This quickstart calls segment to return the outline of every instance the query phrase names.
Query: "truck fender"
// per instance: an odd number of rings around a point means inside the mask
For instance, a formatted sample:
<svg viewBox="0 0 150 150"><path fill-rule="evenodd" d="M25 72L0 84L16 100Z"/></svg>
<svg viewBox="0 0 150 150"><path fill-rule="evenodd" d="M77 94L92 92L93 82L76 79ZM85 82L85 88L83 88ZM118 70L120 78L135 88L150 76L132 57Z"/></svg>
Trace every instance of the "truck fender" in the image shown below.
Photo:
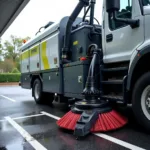
<svg viewBox="0 0 150 150"><path fill-rule="evenodd" d="M135 68L142 57L143 57L147 54L149 53L150 55L150 45L149 45L145 47L140 50L136 50L136 53L134 53L134 58L131 60L129 69L128 73L127 86L127 88L128 92L131 88L132 78Z"/></svg>

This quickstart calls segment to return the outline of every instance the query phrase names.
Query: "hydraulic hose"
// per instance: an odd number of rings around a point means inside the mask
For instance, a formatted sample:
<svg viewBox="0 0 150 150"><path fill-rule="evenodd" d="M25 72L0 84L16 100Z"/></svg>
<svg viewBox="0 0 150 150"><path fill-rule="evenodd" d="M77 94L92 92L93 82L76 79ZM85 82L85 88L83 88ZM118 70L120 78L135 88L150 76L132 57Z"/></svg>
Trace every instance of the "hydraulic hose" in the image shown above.
<svg viewBox="0 0 150 150"><path fill-rule="evenodd" d="M92 54L93 52L93 57L90 65L87 79L85 87L82 93L83 95L88 96L95 96L101 93L100 92L96 87L95 84L95 74L96 64L98 59L100 55L99 52L100 54L100 50L99 50L97 45L95 44L93 44L89 47L92 49L93 47Z"/></svg>
<svg viewBox="0 0 150 150"><path fill-rule="evenodd" d="M84 15L82 20L84 23L85 19L85 18L87 14L91 7L91 6L90 4Z"/></svg>

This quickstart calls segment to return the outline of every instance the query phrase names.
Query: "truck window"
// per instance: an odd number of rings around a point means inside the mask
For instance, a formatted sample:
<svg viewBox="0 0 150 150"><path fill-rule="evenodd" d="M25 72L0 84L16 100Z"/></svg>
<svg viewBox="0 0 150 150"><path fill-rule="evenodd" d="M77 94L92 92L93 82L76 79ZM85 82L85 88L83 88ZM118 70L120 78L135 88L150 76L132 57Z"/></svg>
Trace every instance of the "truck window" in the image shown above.
<svg viewBox="0 0 150 150"><path fill-rule="evenodd" d="M143 0L143 6L147 6L150 5L150 0Z"/></svg>
<svg viewBox="0 0 150 150"><path fill-rule="evenodd" d="M132 17L132 0L120 0L120 9L117 13L117 17L120 18L127 18L131 19ZM111 30L114 30L122 27L127 25L127 24L120 22L118 22L114 21L113 16L112 18L112 13L109 17L109 26Z"/></svg>

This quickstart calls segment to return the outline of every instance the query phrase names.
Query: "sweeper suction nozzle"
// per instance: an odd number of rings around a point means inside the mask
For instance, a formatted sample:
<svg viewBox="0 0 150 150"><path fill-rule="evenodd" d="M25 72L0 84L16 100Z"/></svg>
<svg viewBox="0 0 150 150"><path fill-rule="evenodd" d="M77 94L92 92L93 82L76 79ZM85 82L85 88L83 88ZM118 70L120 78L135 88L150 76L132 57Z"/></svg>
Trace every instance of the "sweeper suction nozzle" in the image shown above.
<svg viewBox="0 0 150 150"><path fill-rule="evenodd" d="M104 132L117 129L123 127L128 122L127 118L124 117L114 110L112 108L109 102L99 99L98 98L99 94L100 96L100 91L96 88L95 79L95 71L97 60L101 60L102 55L101 52L96 44L93 44L88 47L93 55L89 70L89 71L86 84L82 94L84 94L85 98L84 100L76 102L69 112L65 115L59 120L57 121L57 125L62 128L68 129L69 130L73 130L76 137L83 137L90 133L91 132Z"/></svg>

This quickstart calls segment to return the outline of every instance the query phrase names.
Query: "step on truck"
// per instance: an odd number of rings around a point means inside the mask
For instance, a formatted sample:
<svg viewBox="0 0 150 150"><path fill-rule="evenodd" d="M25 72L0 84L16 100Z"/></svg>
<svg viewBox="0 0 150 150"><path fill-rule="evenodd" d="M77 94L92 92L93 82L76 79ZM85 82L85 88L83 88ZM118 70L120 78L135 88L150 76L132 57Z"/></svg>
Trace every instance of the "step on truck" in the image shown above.
<svg viewBox="0 0 150 150"><path fill-rule="evenodd" d="M115 103L122 103L124 107L131 103L134 114L140 124L149 131L150 129L150 28L149 30L150 22L150 0L103 0L102 15L102 21L100 24L94 14L95 10L96 0L80 0L70 16L63 17L59 22L51 22L43 27L45 30L39 33L33 38L27 42L20 48L21 58L21 74L20 87L27 89L32 89L32 95L34 98L36 103L40 104L45 102L51 104L54 99L61 102L73 105L75 101L81 100L85 98L82 93L85 86L89 68L92 59L91 50L92 52L91 45L96 44L100 50L100 55L99 59L96 63L97 68L94 77L95 85L100 91L98 98ZM78 16L82 9L86 10L82 18Z"/></svg>

